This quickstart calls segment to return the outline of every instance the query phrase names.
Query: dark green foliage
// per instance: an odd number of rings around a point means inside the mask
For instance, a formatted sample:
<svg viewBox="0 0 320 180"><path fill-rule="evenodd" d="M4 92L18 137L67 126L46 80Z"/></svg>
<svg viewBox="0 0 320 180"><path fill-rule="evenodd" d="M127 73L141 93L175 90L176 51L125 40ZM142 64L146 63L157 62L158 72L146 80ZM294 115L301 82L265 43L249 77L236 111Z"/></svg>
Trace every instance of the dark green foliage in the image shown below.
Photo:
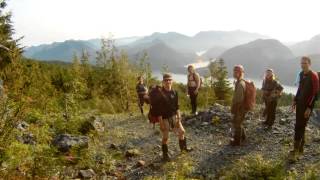
<svg viewBox="0 0 320 180"><path fill-rule="evenodd" d="M217 100L222 104L230 104L231 100L232 88L231 90L230 84L228 80L228 73L227 68L224 63L224 59L220 59L216 61L210 63L209 68L210 71L211 85L213 87Z"/></svg>

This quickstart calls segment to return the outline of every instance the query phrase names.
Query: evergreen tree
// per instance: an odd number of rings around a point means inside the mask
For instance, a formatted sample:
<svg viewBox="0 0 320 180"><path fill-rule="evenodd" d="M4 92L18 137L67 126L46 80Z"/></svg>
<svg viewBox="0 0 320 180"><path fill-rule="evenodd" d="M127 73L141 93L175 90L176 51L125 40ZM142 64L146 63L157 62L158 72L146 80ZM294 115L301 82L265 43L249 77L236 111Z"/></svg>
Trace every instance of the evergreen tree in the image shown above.
<svg viewBox="0 0 320 180"><path fill-rule="evenodd" d="M18 41L22 38L16 39L18 40L13 39L14 30L12 25L11 16L11 12L5 12L5 7L6 9L7 4L5 0L0 1L0 52L1 56L0 61L0 69L4 69L3 68L14 60L17 60L13 58L12 59L12 55L20 55L22 51L22 49L18 47Z"/></svg>
<svg viewBox="0 0 320 180"><path fill-rule="evenodd" d="M139 76L143 76L145 79L145 84L148 86L149 85L152 78L152 72L151 65L149 61L149 57L147 52L145 51L144 51L142 56L139 60Z"/></svg>
<svg viewBox="0 0 320 180"><path fill-rule="evenodd" d="M222 104L223 103L229 104L231 101L232 87L231 89L230 83L228 80L228 75L227 68L224 63L224 59L220 59L216 61L211 63L209 66L210 73L211 77L211 86L213 87L215 94L216 97L219 102L220 100Z"/></svg>

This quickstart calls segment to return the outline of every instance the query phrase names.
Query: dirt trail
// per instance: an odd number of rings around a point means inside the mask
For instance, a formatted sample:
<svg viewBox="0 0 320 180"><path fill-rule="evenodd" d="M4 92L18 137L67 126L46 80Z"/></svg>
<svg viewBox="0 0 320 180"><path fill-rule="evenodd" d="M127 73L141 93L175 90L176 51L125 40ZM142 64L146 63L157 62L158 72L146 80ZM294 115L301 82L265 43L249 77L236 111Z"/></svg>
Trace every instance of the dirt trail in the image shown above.
<svg viewBox="0 0 320 180"><path fill-rule="evenodd" d="M259 113L251 114L247 116L245 124L248 140L245 146L237 147L233 147L229 146L231 124L230 123L231 117L228 108L216 105L196 116L190 117L184 117L183 123L185 127L189 146L193 147L194 151L185 155L192 159L194 170L189 176L194 178L211 179L218 179L223 169L231 165L238 159L250 154L262 154L264 158L271 159L277 159L285 157L287 153L292 147L293 132L295 118L293 114L289 113L286 108L281 108L277 113L277 119L273 129L269 130L262 126ZM138 116L130 116L106 121L107 128L110 128L110 137L107 143L114 144L123 152L130 149L135 149L139 151L139 155L130 158L125 160L118 165L124 175L128 179L141 179L152 176L162 176L165 172L165 165L161 161L161 136L158 125L153 129L151 124L144 117ZM287 164L288 169L295 169L301 174L304 172L306 164L313 164L320 161L320 129L312 123L308 123L307 132L306 152L300 161L295 164ZM180 156L180 152L178 144L178 139L175 135L171 133L168 147L173 161ZM141 167L137 166L138 160L143 160L146 164Z"/></svg>

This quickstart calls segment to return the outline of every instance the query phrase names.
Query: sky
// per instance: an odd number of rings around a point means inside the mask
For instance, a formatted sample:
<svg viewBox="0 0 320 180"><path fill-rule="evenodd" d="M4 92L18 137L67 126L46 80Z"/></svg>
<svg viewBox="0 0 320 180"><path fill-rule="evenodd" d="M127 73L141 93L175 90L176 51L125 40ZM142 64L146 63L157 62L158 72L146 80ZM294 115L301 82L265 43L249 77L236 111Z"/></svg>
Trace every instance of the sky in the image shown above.
<svg viewBox="0 0 320 180"><path fill-rule="evenodd" d="M163 32L175 31L189 36L193 36L200 31L215 30L229 31L236 30L241 30L258 33L274 38L286 43L307 40L320 33L319 12L320 0L7 0L8 4L8 8L13 14L12 18L17 37L24 36L22 43L26 46L36 45L58 41L58 42L70 39L89 39L93 38L108 37L111 32L115 38L135 36L143 36L152 34L154 32Z"/></svg>

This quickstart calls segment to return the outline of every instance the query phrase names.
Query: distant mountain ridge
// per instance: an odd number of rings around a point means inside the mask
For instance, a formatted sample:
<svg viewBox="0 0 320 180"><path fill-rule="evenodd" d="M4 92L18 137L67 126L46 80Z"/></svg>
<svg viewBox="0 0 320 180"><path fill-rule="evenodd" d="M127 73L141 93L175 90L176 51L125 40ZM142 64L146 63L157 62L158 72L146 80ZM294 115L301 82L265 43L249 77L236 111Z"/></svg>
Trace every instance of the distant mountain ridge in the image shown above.
<svg viewBox="0 0 320 180"><path fill-rule="evenodd" d="M118 50L126 50L130 61L134 63L142 56L144 52L147 52L153 70L158 71L165 65L168 65L170 70L175 73L186 73L184 65L193 63L199 60L205 61L210 59L223 58L228 68L231 77L232 67L236 64L242 64L246 70L246 77L261 79L266 68L273 68L278 76L279 80L288 85L293 85L296 75L300 70L299 60L302 55L309 55L313 61L312 66L315 70L320 69L320 35L315 36L309 40L287 46L277 40L268 38L262 35L240 31L230 31L226 32L220 31L204 31L198 33L192 37L174 32L162 33L154 33L149 36L141 37L134 37L115 39L115 43ZM42 60L71 62L74 53L79 54L84 49L88 52L92 63L95 63L95 59L96 51L100 50L101 39L92 39L90 40L69 40L45 45L35 46L27 48L24 54L27 57ZM203 69L198 71L208 72L208 70Z"/></svg>
<svg viewBox="0 0 320 180"><path fill-rule="evenodd" d="M290 48L296 56L308 55L319 54L320 54L320 34L315 36L309 40L300 42L290 46Z"/></svg>
<svg viewBox="0 0 320 180"><path fill-rule="evenodd" d="M259 39L254 41L231 48L227 50L218 57L223 59L227 68L229 73L229 77L232 77L232 74L234 65L239 64L243 65L245 69L245 78L262 79L263 75L267 68L271 68L275 69L276 74L282 74L279 77L282 82L289 84L292 79L286 74L290 74L289 70L290 71L294 70L289 68L285 68L279 69L280 64L283 67L287 66L289 67L293 67L295 63L300 64L297 62L292 61L295 57L290 49L277 40L273 39Z"/></svg>
<svg viewBox="0 0 320 180"><path fill-rule="evenodd" d="M205 50L218 46L220 47L229 48L233 46L241 44L246 43L259 38L266 38L266 36L237 30L238 31L204 31L197 33L194 37L190 37L185 35L174 32L162 33L157 32L145 37L134 37L115 39L115 45L120 49L124 48L133 47L146 47L152 42L159 40L166 44L168 46L175 50L184 53L189 52L195 53L196 51ZM70 55L61 56L51 51L55 51L55 48L60 48L61 49L66 48L65 51L73 50L77 52L81 48L88 48L88 51L93 50L98 50L101 45L101 39L92 39L90 40L67 40L63 42L55 42L51 44L46 44L37 46L33 46L26 48L25 53L26 57L39 59L46 60L57 60L68 61L73 54L73 52L59 52L61 53ZM60 59L62 58L68 58L66 59Z"/></svg>

